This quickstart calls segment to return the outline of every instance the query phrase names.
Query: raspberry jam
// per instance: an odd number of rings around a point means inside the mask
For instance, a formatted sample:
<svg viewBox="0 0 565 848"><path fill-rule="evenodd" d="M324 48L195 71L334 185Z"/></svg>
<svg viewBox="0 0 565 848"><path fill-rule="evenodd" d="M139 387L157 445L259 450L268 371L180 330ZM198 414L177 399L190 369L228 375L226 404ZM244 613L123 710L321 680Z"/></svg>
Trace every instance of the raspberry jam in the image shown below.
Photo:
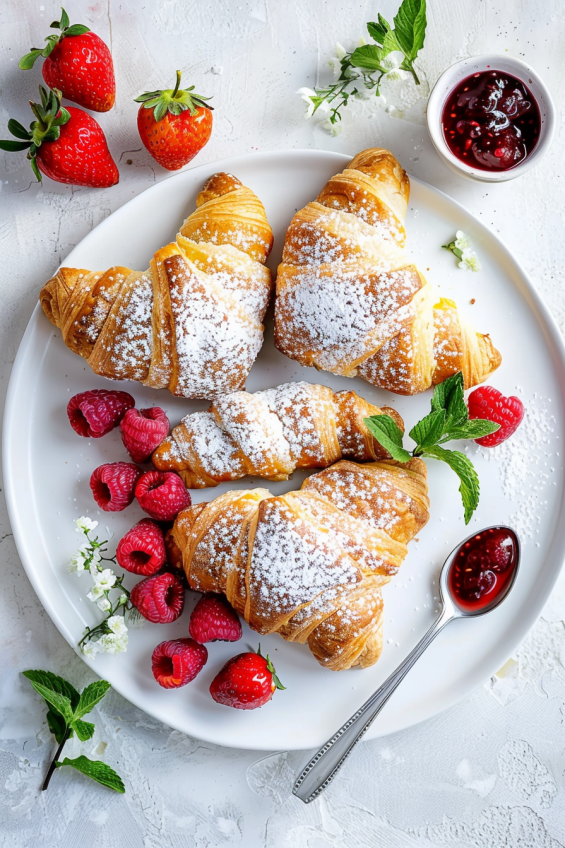
<svg viewBox="0 0 565 848"><path fill-rule="evenodd" d="M481 532L464 542L455 556L448 575L448 586L451 594L463 611L478 611L488 606L500 596L506 594L513 577L518 560L519 547L517 538L513 531L505 527L494 527Z"/></svg>
<svg viewBox="0 0 565 848"><path fill-rule="evenodd" d="M442 125L445 140L452 153L461 161L474 168L491 171L507 171L523 161L534 149L539 139L541 127L541 117L538 105L529 89L516 77L501 71L489 70L474 74L462 80L447 98L442 115Z"/></svg>

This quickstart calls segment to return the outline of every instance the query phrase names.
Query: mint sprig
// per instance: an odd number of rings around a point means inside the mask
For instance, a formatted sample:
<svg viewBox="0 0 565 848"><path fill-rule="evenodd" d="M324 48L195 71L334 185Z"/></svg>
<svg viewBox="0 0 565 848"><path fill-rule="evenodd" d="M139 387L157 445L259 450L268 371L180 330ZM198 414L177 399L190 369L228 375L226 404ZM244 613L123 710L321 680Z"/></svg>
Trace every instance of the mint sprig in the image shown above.
<svg viewBox="0 0 565 848"><path fill-rule="evenodd" d="M481 419L470 419L465 401L463 376L461 372L457 372L442 383L435 386L431 403L431 411L411 429L409 435L417 445L411 452L404 448L402 432L390 416L383 414L364 419L365 424L373 436L397 462L406 463L413 457L432 458L445 462L458 475L460 482L459 489L464 507L465 523L468 524L479 502L480 488L478 476L470 459L461 452L442 447L446 442L454 440L477 439L497 431L500 425L490 421Z"/></svg>
<svg viewBox="0 0 565 848"><path fill-rule="evenodd" d="M403 0L393 20L393 28L379 12L377 22L367 22L367 30L374 43L362 45L349 53L340 54L339 59L331 60L340 63L339 68L340 73L336 82L326 88L316 87L310 99L311 105L308 112L308 117L312 115L325 103L331 106L329 121L334 124L341 119L340 109L348 105L349 98L361 95L359 88L372 91L376 96L380 96L380 84L385 77L400 70L411 74L416 84L420 86L420 80L414 66L414 62L424 44L427 23L426 14L426 0ZM398 64L387 61L387 57L396 52L402 53L402 61Z"/></svg>
<svg viewBox="0 0 565 848"><path fill-rule="evenodd" d="M58 744L58 748L46 774L41 790L46 790L56 768L67 766L73 767L102 784L122 793L126 791L124 785L118 774L108 765L100 761L93 761L82 755L75 759L59 760L65 743L75 734L80 741L86 741L94 736L95 724L82 720L105 695L110 687L108 681L101 680L91 683L80 693L66 680L48 671L38 670L29 670L22 673L48 705L47 723Z"/></svg>

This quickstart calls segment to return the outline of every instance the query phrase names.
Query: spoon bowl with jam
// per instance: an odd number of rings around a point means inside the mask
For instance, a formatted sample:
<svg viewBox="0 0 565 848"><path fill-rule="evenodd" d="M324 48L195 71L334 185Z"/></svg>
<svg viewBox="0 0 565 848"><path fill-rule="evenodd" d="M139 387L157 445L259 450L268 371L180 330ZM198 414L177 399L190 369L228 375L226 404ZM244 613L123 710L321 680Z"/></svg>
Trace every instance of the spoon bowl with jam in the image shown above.
<svg viewBox="0 0 565 848"><path fill-rule="evenodd" d="M465 177L486 182L500 182L517 177L538 162L550 145L555 127L555 111L549 91L536 73L526 63L508 56L491 55L466 59L453 65L440 77L430 96L427 109L427 121L432 141L437 151L449 167Z"/></svg>
<svg viewBox="0 0 565 848"><path fill-rule="evenodd" d="M293 793L306 803L312 802L328 786L353 748L370 726L388 700L421 655L445 626L456 619L479 616L490 612L507 597L516 579L520 562L520 543L517 535L509 526L495 525L474 533L461 542L448 556L442 568L439 581L441 610L436 620L405 659L375 692L321 748L302 770L293 787Z"/></svg>

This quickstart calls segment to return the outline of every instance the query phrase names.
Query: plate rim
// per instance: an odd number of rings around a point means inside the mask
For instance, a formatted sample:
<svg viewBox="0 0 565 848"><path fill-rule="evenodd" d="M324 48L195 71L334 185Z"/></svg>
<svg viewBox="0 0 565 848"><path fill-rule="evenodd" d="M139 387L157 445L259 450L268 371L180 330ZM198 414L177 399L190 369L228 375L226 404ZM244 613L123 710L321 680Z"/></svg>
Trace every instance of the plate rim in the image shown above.
<svg viewBox="0 0 565 848"><path fill-rule="evenodd" d="M17 410L19 383L27 352L39 318L40 306L37 302L19 344L17 353L10 373L3 417L3 438L2 453L7 511L18 555L33 589L53 623L77 655L100 677L94 663L77 649L72 636L45 594L39 577L30 561L23 522L23 512L18 506L15 492L16 464L14 451L10 451ZM544 332L547 347L553 359L555 353L563 375L561 399L565 407L565 342L556 320L528 274L498 233L492 232L477 216L461 203L434 186L409 174L410 179L471 217L480 229L486 229L502 251L511 273L518 276L525 291L535 306L538 315L537 320ZM135 203L144 194L158 189L163 183L192 174L197 178L202 173L224 169L236 169L238 163L245 161L303 157L331 159L337 164L352 160L352 156L335 151L295 148L253 152L204 163L170 176L148 187L123 203L76 244L58 267L66 263L78 249L126 207ZM539 601L522 620L519 637L510 637L507 630L505 642L512 641L512 647L503 649L506 658L524 641L538 620L558 578L565 560L565 498L563 497L556 518L556 525L546 561L555 563L552 572L538 595ZM473 687L445 699L439 708L435 706L421 712L415 721L380 733L378 725L373 725L364 737L364 741L406 730L442 713L469 695L477 687ZM113 688L135 706L162 723L167 724L157 712L139 704L121 686L119 682L112 681ZM236 739L217 741L217 737L199 734L198 738L206 742L226 747L241 748ZM272 747L259 744L252 747L247 743L245 750L271 751ZM502 666L498 657L488 675L480 675L484 681ZM286 750L307 750L301 746L287 746ZM185 733L186 729L168 725ZM492 656L499 656L494 649Z"/></svg>

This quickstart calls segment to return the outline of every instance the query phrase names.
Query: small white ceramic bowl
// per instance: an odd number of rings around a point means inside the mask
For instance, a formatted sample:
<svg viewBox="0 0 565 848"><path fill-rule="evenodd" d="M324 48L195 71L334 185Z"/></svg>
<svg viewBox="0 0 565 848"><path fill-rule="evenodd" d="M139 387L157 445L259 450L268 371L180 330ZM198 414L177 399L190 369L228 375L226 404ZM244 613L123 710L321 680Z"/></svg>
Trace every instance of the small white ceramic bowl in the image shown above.
<svg viewBox="0 0 565 848"><path fill-rule="evenodd" d="M555 128L555 110L551 96L543 81L531 67L522 61L506 55L488 54L462 60L449 67L438 80L431 93L427 108L427 123L433 144L440 156L449 167L460 175L469 179L490 183L511 180L523 174L539 162L550 146ZM473 167L463 162L452 153L445 140L442 125L442 112L448 96L461 80L475 73L479 73L487 70L499 70L510 74L521 80L532 93L539 107L541 118L541 127L539 139L535 148L524 160L514 167L505 171L488 171Z"/></svg>

